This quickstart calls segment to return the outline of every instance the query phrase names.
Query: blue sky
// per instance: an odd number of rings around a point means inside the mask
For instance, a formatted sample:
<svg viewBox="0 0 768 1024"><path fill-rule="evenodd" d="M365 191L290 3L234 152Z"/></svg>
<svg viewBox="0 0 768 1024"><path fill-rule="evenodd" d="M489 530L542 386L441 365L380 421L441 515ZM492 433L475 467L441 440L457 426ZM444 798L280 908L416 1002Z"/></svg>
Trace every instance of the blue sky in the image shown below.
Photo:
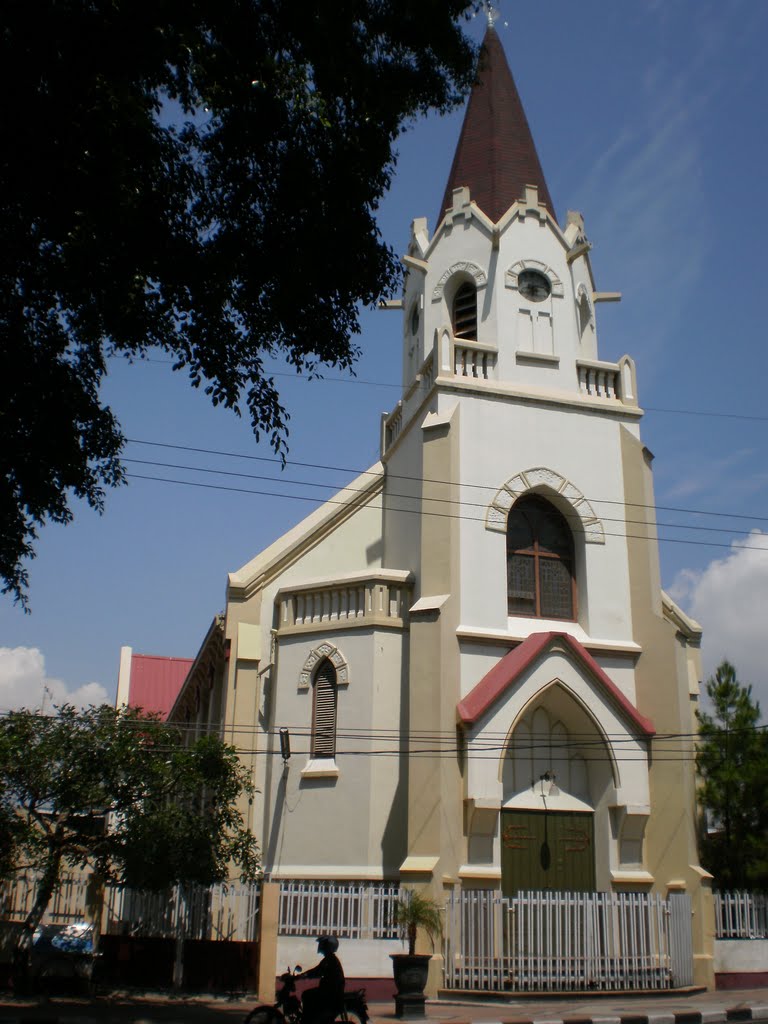
<svg viewBox="0 0 768 1024"><path fill-rule="evenodd" d="M498 29L524 103L561 224L568 208L583 212L599 290L623 292L621 304L598 307L600 358L616 361L626 351L637 360L643 439L654 454L656 495L664 540L660 546L663 585L706 626L705 669L728 655L768 708L768 679L761 651L768 592L768 463L765 454L768 431L765 255L768 92L763 60L768 40L768 5L761 0L555 0L533 7L502 0ZM0 704L36 704L45 682L57 698L93 699L114 693L121 644L145 653L194 656L213 615L223 609L226 577L378 456L379 417L399 400L401 330L397 313L370 311L364 317L357 381L330 370L323 382L306 383L278 366L291 422L290 463L282 473L267 445L255 443L245 422L214 408L158 355L145 363L114 362L104 391L129 438L125 458L248 474L252 479L126 462L129 473L259 491L253 494L137 479L109 495L104 516L79 507L73 526L44 528L30 572L32 614L25 615L6 597L0 598ZM464 111L418 122L402 138L395 182L379 214L383 236L404 252L412 217L427 215L432 230ZM237 454L246 458L198 454L133 442L147 441ZM480 17L469 25L475 38L484 31Z"/></svg>

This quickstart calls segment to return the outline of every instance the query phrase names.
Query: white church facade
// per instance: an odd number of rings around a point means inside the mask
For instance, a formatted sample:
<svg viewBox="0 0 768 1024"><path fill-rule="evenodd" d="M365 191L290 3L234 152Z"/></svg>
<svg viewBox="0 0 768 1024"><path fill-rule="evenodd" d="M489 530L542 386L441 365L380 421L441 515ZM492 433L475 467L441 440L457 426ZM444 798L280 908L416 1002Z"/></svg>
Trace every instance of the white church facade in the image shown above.
<svg viewBox="0 0 768 1024"><path fill-rule="evenodd" d="M381 420L381 460L229 578L225 614L213 624L170 717L220 725L251 767L258 793L246 813L262 848L267 879L379 880L426 886L437 896L464 889L688 893L693 903L694 980L712 985L712 913L709 875L699 866L693 744L701 630L661 591L650 452L644 447L634 361L600 361L596 318L601 302L618 299L594 282L583 218L572 212L560 227L501 43L490 28L436 229L430 236L425 218L413 221L400 313L403 344L401 401ZM288 730L292 757L282 761L279 730Z"/></svg>

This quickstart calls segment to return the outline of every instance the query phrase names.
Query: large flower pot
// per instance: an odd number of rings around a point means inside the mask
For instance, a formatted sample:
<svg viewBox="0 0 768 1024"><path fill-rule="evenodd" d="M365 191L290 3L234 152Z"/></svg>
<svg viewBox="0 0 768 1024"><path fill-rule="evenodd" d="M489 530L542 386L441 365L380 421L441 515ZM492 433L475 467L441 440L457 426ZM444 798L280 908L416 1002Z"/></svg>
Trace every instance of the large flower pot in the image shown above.
<svg viewBox="0 0 768 1024"><path fill-rule="evenodd" d="M431 956L422 954L390 954L393 964L394 979L397 990L395 1000L397 1017L409 1019L425 1017L425 1003L426 997L424 993L428 975L428 967Z"/></svg>

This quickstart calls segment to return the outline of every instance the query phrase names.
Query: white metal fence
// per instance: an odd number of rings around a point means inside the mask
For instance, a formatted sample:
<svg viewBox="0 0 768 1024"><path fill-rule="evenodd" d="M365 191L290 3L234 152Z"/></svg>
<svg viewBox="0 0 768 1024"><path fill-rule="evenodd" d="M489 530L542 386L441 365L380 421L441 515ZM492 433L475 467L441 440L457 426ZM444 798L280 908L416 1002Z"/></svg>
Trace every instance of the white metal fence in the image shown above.
<svg viewBox="0 0 768 1024"><path fill-rule="evenodd" d="M188 887L176 886L168 893L147 893L119 887L108 887L105 894L104 915L102 929L104 933L221 941L255 941L258 936L258 917L260 901L260 886L256 884L240 884L231 883L204 887L200 886Z"/></svg>
<svg viewBox="0 0 768 1024"><path fill-rule="evenodd" d="M714 894L714 902L716 933L716 939L768 939L768 894L735 891Z"/></svg>
<svg viewBox="0 0 768 1024"><path fill-rule="evenodd" d="M195 886L185 887L177 886L165 893L144 892L111 885L106 886L103 895L101 930L104 934L192 939L256 941L258 933L258 917L260 901L260 884L229 883L207 887ZM82 876L64 877L54 894L43 919L43 924L65 924L76 920L93 919L99 892L90 880ZM35 878L26 875L0 888L0 916L10 921L23 921L31 909L34 896Z"/></svg>
<svg viewBox="0 0 768 1024"><path fill-rule="evenodd" d="M280 885L279 916L278 934L282 935L313 936L326 932L345 938L372 939L388 939L397 937L397 929L394 923L394 910L400 895L400 888L398 883L356 882L284 881Z"/></svg>
<svg viewBox="0 0 768 1024"><path fill-rule="evenodd" d="M497 892L483 890L459 892L450 896L446 908L445 987L494 991L548 991L664 989L672 987L676 969L670 937L668 904L659 896L640 894L553 892L521 892L507 900ZM684 965L676 984L690 983Z"/></svg>
<svg viewBox="0 0 768 1024"><path fill-rule="evenodd" d="M87 917L89 903L95 895L87 878L83 876L65 876L54 892L43 919L46 924L64 925ZM17 878L0 885L0 917L6 920L21 922L26 918L32 909L37 881L34 875L28 874Z"/></svg>

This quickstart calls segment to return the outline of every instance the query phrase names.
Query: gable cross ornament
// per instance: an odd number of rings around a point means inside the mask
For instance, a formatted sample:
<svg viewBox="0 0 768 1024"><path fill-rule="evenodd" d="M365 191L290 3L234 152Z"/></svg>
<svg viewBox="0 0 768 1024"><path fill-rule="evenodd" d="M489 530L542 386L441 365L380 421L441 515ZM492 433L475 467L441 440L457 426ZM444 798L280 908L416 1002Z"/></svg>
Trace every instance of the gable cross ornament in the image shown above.
<svg viewBox="0 0 768 1024"><path fill-rule="evenodd" d="M500 15L500 11L496 8L491 0L484 0L483 5L485 9L487 19L488 27L493 28Z"/></svg>

